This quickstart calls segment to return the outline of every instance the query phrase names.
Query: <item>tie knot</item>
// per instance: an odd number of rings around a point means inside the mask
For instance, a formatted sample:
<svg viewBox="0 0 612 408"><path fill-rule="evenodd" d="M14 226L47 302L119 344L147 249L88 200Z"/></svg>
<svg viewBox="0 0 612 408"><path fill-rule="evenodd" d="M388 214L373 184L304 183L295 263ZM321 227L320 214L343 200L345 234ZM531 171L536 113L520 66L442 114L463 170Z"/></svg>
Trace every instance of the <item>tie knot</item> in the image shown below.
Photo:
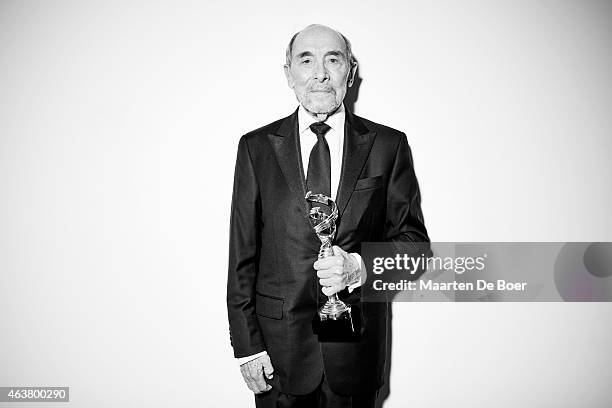
<svg viewBox="0 0 612 408"><path fill-rule="evenodd" d="M310 130L318 136L316 137L321 137L325 135L331 128L330 126L323 122L317 122L310 125Z"/></svg>

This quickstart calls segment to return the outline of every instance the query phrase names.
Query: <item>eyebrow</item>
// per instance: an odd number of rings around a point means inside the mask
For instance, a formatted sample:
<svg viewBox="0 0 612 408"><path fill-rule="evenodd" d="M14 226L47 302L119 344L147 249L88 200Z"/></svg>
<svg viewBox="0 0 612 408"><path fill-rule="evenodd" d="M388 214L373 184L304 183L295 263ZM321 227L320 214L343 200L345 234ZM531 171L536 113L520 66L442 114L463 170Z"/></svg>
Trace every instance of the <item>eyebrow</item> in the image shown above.
<svg viewBox="0 0 612 408"><path fill-rule="evenodd" d="M326 53L326 56L332 55L333 56L338 56L345 57L343 52L338 51L330 51Z"/></svg>
<svg viewBox="0 0 612 408"><path fill-rule="evenodd" d="M299 53L296 58L311 57L315 55L311 52L309 51L306 51ZM330 51L326 53L325 56L331 56L329 55L336 56L345 57L344 53L343 53L340 51Z"/></svg>
<svg viewBox="0 0 612 408"><path fill-rule="evenodd" d="M308 56L313 56L313 54L309 51L305 51L300 53L297 55L297 58L302 58Z"/></svg>

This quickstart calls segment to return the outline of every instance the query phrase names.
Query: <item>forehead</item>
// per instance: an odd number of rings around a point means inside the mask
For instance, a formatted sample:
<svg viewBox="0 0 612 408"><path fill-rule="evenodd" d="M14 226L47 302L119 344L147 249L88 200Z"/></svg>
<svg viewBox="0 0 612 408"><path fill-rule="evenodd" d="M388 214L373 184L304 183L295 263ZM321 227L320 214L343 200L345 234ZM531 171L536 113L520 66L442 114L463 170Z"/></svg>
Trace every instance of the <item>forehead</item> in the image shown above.
<svg viewBox="0 0 612 408"><path fill-rule="evenodd" d="M292 49L292 54L298 54L305 51L318 51L322 52L337 51L344 53L346 53L346 45L340 34L333 30L326 27L311 27L298 34L294 41Z"/></svg>

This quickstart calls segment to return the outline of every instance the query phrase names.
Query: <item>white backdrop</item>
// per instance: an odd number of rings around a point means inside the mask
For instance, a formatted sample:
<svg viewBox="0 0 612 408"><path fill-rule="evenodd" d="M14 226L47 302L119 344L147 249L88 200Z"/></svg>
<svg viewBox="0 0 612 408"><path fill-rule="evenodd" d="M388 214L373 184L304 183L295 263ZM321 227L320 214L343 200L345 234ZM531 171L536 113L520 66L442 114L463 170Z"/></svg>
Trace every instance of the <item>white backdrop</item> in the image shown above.
<svg viewBox="0 0 612 408"><path fill-rule="evenodd" d="M386 1L297 3L287 2L181 2L5 1L0 2L0 386L70 385L72 407L248 407L252 398L231 355L225 307L228 225L234 162L239 136L292 112L297 103L282 74L285 47L292 34L310 23L324 23L340 30L352 41L362 77L356 113L406 132L413 150L428 230L433 241L612 241L612 138L612 3L601 1ZM393 358L390 394L385 407L609 407L612 372L612 304L405 304L394 304Z"/></svg>

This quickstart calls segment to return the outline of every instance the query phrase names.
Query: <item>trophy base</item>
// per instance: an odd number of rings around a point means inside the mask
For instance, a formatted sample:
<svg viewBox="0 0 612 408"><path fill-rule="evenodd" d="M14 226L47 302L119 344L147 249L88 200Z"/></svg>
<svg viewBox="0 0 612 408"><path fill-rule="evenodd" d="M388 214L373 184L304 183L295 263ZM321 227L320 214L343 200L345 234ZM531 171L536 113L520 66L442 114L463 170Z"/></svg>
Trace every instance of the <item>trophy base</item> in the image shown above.
<svg viewBox="0 0 612 408"><path fill-rule="evenodd" d="M330 306L328 301L325 306L320 309L313 322L313 331L318 337L319 342L354 342L360 340L360 331L359 310L353 315L351 307L342 302L338 302L342 305Z"/></svg>
<svg viewBox="0 0 612 408"><path fill-rule="evenodd" d="M341 320L351 316L351 307L345 303L339 300L333 300L329 299L319 311L319 317L321 321L330 320Z"/></svg>

